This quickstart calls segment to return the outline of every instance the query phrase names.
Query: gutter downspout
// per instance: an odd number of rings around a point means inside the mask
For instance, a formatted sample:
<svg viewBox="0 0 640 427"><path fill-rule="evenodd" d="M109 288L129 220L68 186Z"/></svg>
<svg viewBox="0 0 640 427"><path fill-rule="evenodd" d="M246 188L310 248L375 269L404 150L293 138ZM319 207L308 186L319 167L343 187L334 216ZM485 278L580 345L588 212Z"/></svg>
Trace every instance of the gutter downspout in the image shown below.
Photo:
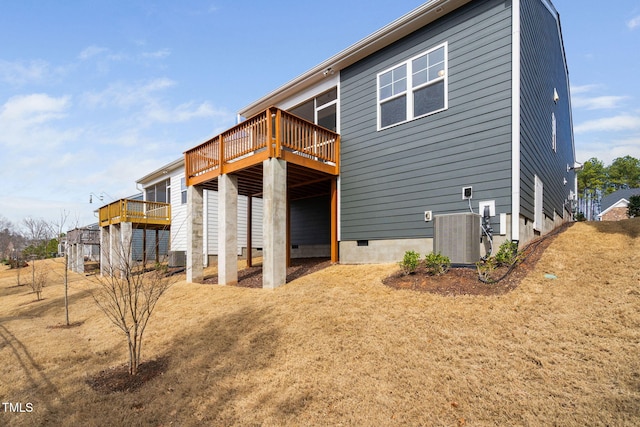
<svg viewBox="0 0 640 427"><path fill-rule="evenodd" d="M520 166L521 159L520 146L520 83L521 78L520 17L520 0L513 0L512 5L512 92L511 98L512 102L512 183L511 201L512 205L511 214L511 240L520 240L519 220L520 212L520 177L521 173Z"/></svg>

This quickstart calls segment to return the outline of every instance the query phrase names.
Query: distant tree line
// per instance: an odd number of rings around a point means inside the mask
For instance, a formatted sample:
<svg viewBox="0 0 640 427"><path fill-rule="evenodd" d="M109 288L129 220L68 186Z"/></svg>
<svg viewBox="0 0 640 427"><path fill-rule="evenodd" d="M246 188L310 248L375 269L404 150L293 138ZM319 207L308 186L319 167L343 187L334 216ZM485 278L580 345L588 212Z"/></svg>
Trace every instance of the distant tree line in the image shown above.
<svg viewBox="0 0 640 427"><path fill-rule="evenodd" d="M43 219L37 219L29 217L25 218L19 225L16 225L1 215L0 216L0 261L7 263L11 260L26 259L32 258L43 259L58 256L58 247L60 238L64 237L64 234L58 225L54 222L48 222Z"/></svg>
<svg viewBox="0 0 640 427"><path fill-rule="evenodd" d="M602 197L621 189L640 188L640 160L628 155L627 156L616 158L609 166L605 166L604 162L594 157L585 162L582 169L577 173L578 187L578 217L589 220L594 220L600 211L601 201Z"/></svg>

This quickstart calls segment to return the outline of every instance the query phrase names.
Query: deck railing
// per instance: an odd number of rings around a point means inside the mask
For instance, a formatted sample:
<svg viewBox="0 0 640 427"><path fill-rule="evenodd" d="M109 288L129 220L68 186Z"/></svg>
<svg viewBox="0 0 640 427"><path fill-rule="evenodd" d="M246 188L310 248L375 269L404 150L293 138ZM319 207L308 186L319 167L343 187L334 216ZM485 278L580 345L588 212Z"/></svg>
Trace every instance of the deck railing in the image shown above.
<svg viewBox="0 0 640 427"><path fill-rule="evenodd" d="M99 223L101 227L124 222L130 222L136 224L163 225L170 225L171 221L171 213L170 204L167 203L125 199L121 199L99 209Z"/></svg>
<svg viewBox="0 0 640 427"><path fill-rule="evenodd" d="M67 243L72 244L91 244L95 245L100 243L100 229L78 228L67 231Z"/></svg>
<svg viewBox="0 0 640 427"><path fill-rule="evenodd" d="M185 152L185 169L188 185L193 185L224 173L230 172L259 162L270 157L286 158L290 161L296 161L296 157L305 160L305 165L312 167L316 166L337 175L339 166L339 148L340 136L336 133L316 125L285 111L275 108L270 108L237 125L217 136Z"/></svg>

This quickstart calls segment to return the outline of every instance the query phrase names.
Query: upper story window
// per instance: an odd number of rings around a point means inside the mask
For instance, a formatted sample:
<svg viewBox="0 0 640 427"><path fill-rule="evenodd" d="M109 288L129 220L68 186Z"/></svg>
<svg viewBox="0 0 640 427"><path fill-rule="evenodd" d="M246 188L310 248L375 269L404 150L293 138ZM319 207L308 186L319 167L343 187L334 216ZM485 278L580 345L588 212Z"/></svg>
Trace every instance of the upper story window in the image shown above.
<svg viewBox="0 0 640 427"><path fill-rule="evenodd" d="M447 109L447 44L445 43L380 73L377 78L378 98L378 130L382 129Z"/></svg>
<svg viewBox="0 0 640 427"><path fill-rule="evenodd" d="M334 87L328 91L321 94L290 109L289 112L325 128L333 131L337 131L337 102L338 104L337 88Z"/></svg>
<svg viewBox="0 0 640 427"><path fill-rule="evenodd" d="M155 184L149 186L145 188L145 201L156 202L170 203L170 193L171 189L170 184L170 180L168 179L159 182Z"/></svg>
<svg viewBox="0 0 640 427"><path fill-rule="evenodd" d="M185 178L181 178L181 204L186 204L187 202L187 191L186 180Z"/></svg>

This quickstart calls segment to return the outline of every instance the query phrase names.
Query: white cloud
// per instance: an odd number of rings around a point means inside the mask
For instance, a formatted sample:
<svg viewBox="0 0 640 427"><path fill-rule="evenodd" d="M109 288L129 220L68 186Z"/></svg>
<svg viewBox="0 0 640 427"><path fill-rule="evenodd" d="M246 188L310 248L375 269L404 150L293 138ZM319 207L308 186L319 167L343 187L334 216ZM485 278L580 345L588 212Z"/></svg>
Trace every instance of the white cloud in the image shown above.
<svg viewBox="0 0 640 427"><path fill-rule="evenodd" d="M167 78L160 78L138 85L127 84L120 82L114 83L101 92L86 92L82 97L84 103L91 107L107 107L114 106L122 108L126 108L135 105L139 105L151 102L154 98L152 95L161 90L174 86L175 82Z"/></svg>
<svg viewBox="0 0 640 427"><path fill-rule="evenodd" d="M88 47L81 51L78 57L81 60L86 60L101 54L108 51L108 49L103 47L93 45Z"/></svg>
<svg viewBox="0 0 640 427"><path fill-rule="evenodd" d="M158 59L168 57L171 53L170 49L163 49L153 52L146 52L142 53L142 57L145 58Z"/></svg>
<svg viewBox="0 0 640 427"><path fill-rule="evenodd" d="M584 108L589 110L606 109L612 109L620 107L620 103L629 98L626 96L604 96L590 97L592 98L577 96L572 96L572 107L579 108Z"/></svg>
<svg viewBox="0 0 640 427"><path fill-rule="evenodd" d="M640 26L640 15L639 15L637 16L636 16L627 22L627 26L630 30L634 30L636 28Z"/></svg>
<svg viewBox="0 0 640 427"><path fill-rule="evenodd" d="M70 105L70 96L65 96L57 98L45 94L41 94L21 95L10 98L2 107L0 111L0 123L2 128L11 127L22 127L46 122L55 119L61 118L65 116Z"/></svg>
<svg viewBox="0 0 640 427"><path fill-rule="evenodd" d="M44 94L14 96L0 107L0 146L4 147L3 154L0 158L0 168L9 173L23 174L33 168L46 168L52 161L52 156L57 148L68 145L76 141L82 133L81 129L67 127L56 122L69 116L71 105L71 98L67 96L57 98Z"/></svg>
<svg viewBox="0 0 640 427"><path fill-rule="evenodd" d="M150 109L147 113L147 117L155 122L170 123L175 123L184 122L198 118L203 118L224 117L229 114L222 110L216 110L209 102L205 102L198 105L191 103L182 104L174 108L167 109L157 105Z"/></svg>
<svg viewBox="0 0 640 427"><path fill-rule="evenodd" d="M50 73L50 67L47 62L40 60L35 60L27 62L18 61L12 62L0 60L0 81L14 85L21 85L29 83L38 83L44 81Z"/></svg>
<svg viewBox="0 0 640 427"><path fill-rule="evenodd" d="M640 135L619 139L601 139L599 138L589 142L580 141L576 148L576 152L577 160L582 162L593 157L603 161L606 165L610 164L615 158L630 155L636 158L640 158Z"/></svg>
<svg viewBox="0 0 640 427"><path fill-rule="evenodd" d="M600 85L592 84L587 84L589 85L584 85L576 86L572 85L570 89L571 90L571 94L574 95L586 93L590 92L601 87Z"/></svg>
<svg viewBox="0 0 640 427"><path fill-rule="evenodd" d="M640 129L640 115L622 114L616 116L597 119L588 121L574 126L574 132L577 134L591 132L600 132L605 131L610 132L635 130Z"/></svg>
<svg viewBox="0 0 640 427"><path fill-rule="evenodd" d="M80 225L88 224L97 221L85 204L88 202L88 194L87 199L84 203L78 201L70 201L54 200L50 199L44 200L38 197L31 197L23 195L17 196L3 196L0 196L0 205L4 207L2 215L8 218L15 225L20 225L23 219L27 217L43 218L47 221L54 221L59 220L59 216L62 211L70 212L67 225L69 229L74 227L76 222Z"/></svg>

